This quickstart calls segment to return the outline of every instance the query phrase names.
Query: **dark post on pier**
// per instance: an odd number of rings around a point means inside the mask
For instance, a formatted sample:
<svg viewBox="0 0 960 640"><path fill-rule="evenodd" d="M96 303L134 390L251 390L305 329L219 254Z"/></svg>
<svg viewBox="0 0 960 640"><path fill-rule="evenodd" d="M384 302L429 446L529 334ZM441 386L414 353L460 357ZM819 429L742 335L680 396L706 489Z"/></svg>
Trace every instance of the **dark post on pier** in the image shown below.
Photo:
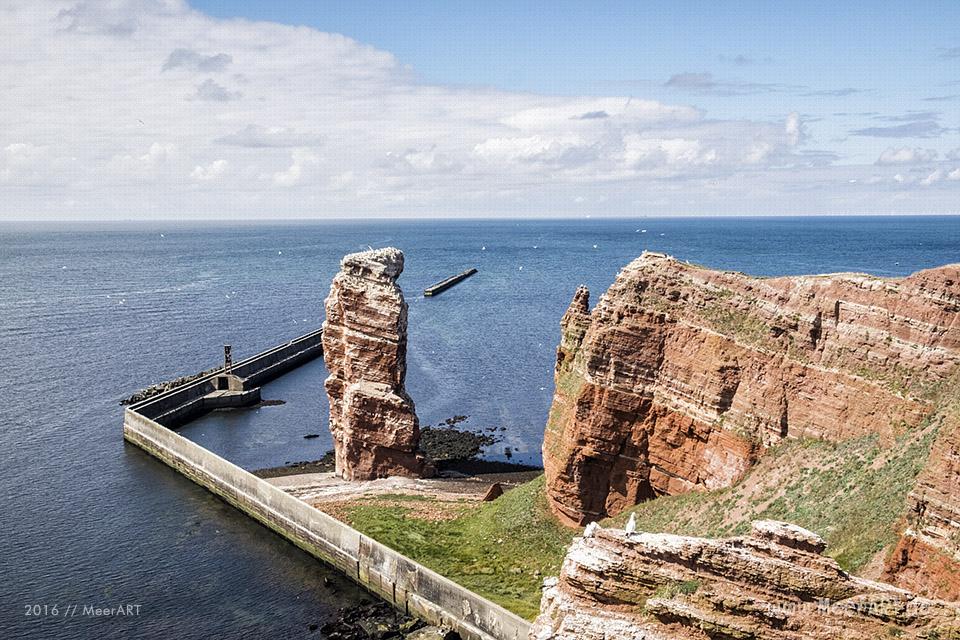
<svg viewBox="0 0 960 640"><path fill-rule="evenodd" d="M471 268L461 273L453 276L452 276L433 285L425 289L423 295L427 297L430 297L440 293L478 272L476 268Z"/></svg>

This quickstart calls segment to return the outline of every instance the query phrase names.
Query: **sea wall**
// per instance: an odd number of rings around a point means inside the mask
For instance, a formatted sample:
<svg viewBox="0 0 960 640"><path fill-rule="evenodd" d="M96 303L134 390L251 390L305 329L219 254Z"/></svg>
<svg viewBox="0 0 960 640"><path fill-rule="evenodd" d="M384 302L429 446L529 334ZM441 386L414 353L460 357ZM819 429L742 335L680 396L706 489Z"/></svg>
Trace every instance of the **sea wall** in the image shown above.
<svg viewBox="0 0 960 640"><path fill-rule="evenodd" d="M289 540L315 557L331 565L396 607L431 624L451 627L467 640L519 640L527 638L531 624L512 613L381 544L187 439L137 411L136 406L125 409L123 433L127 441L141 448Z"/></svg>
<svg viewBox="0 0 960 640"><path fill-rule="evenodd" d="M242 379L243 390L249 390L258 387L295 368L322 355L322 330L319 329L235 363L232 368L232 374ZM131 409L168 427L176 426L192 419L212 408L203 398L216 390L216 378L223 374L222 367L190 383L130 405Z"/></svg>

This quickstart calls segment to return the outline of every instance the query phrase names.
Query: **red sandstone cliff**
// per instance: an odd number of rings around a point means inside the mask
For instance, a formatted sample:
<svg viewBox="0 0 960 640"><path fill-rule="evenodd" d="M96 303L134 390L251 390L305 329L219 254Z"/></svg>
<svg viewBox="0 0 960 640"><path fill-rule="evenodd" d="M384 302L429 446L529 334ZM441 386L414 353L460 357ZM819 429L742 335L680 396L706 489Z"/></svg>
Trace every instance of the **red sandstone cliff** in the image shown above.
<svg viewBox="0 0 960 640"><path fill-rule="evenodd" d="M960 439L956 409L942 408L960 363L960 264L923 271L902 279L884 279L859 274L758 278L706 269L657 254L647 253L628 265L591 312L586 289L579 289L563 319L556 369L556 390L543 445L548 500L555 513L568 524L583 524L660 495L730 486L771 446L783 438L812 437L835 441L876 433L884 443L926 421L941 422L932 454L911 495L913 515L897 550L888 563L885 579L923 593L952 598L960 595Z"/></svg>
<svg viewBox="0 0 960 640"><path fill-rule="evenodd" d="M559 577L546 581L540 614L531 632L530 640L705 640L709 639L776 640L824 640L838 638L948 638L960 633L960 609L946 602L927 599L893 586L850 576L832 559L821 555L825 545L817 535L787 523L755 521L749 536L719 540L663 534L630 533L617 529L588 529L570 548Z"/></svg>
<svg viewBox="0 0 960 640"><path fill-rule="evenodd" d="M336 474L348 480L366 480L394 475L416 476L431 472L422 455L418 453L419 427L414 403L405 390L407 327L407 305L396 281L403 269L403 253L397 249L387 248L346 255L342 260L341 269L332 282L330 293L325 302L326 319L323 325L324 360L330 374L325 383L330 405L330 425L335 447Z"/></svg>

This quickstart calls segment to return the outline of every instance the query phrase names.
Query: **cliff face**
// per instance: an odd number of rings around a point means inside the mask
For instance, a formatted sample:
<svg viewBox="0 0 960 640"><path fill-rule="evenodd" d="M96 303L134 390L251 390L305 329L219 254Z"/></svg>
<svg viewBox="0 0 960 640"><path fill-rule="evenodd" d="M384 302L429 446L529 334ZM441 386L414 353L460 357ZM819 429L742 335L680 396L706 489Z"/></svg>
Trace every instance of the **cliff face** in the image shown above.
<svg viewBox="0 0 960 640"><path fill-rule="evenodd" d="M855 274L762 279L701 268L658 254L646 253L624 269L591 313L588 307L588 292L581 287L564 317L556 370L556 391L543 446L549 501L555 513L570 525L592 521L658 495L727 486L736 481L767 447L786 437L809 437L836 440L876 433L885 441L920 423L933 412L935 391L960 363L960 266L952 265L890 280Z"/></svg>
<svg viewBox="0 0 960 640"><path fill-rule="evenodd" d="M758 640L824 640L836 638L945 638L960 633L960 609L945 602L926 599L885 584L853 577L844 572L834 560L821 555L825 545L817 535L790 524L759 520L747 536L720 540L651 533L629 534L620 529L589 529L572 544L558 578L546 581L539 615L529 638L537 640L604 640L611 637L635 640L753 639Z"/></svg>
<svg viewBox="0 0 960 640"><path fill-rule="evenodd" d="M895 549L889 554L882 579L921 594L952 600L960 600L960 492L960 397L953 397L941 413L940 436L935 442L929 458L908 499L910 510L907 527Z"/></svg>
<svg viewBox="0 0 960 640"><path fill-rule="evenodd" d="M335 277L325 303L326 319L323 325L324 360L330 374L325 383L330 405L330 425L335 447L336 474L348 480L367 480L395 475L418 476L430 471L422 455L418 454L419 426L414 404L405 390L407 327L407 305L396 281L403 269L403 253L397 249L388 248L346 255L341 262L341 270Z"/></svg>

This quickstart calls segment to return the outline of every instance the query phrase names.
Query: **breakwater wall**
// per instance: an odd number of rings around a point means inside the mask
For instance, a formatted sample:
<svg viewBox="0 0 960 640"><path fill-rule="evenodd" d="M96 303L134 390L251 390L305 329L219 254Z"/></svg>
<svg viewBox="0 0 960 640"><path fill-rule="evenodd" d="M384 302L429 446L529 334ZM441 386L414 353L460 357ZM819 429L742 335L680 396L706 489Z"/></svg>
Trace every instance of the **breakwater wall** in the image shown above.
<svg viewBox="0 0 960 640"><path fill-rule="evenodd" d="M164 418L181 420L191 413L178 413L175 402L195 404L210 380L204 379L125 408L122 433L126 440L154 456L193 481L209 490L319 559L338 569L364 587L398 608L431 624L452 627L466 640L527 640L530 628L529 622L374 540L180 435L140 410L147 410ZM282 363L297 358L301 345L270 355L274 350L264 352L261 364L279 372ZM233 367L235 375L247 361L242 361ZM253 372L267 371L249 363Z"/></svg>
<svg viewBox="0 0 960 640"><path fill-rule="evenodd" d="M461 273L453 276L452 276L431 286L426 288L423 293L424 296L429 297L436 295L454 286L460 282L477 273L477 268L471 268Z"/></svg>
<svg viewBox="0 0 960 640"><path fill-rule="evenodd" d="M319 329L233 364L231 372L234 377L239 378L244 391L252 390L301 365L322 355L322 330ZM190 420L217 406L207 397L217 391L217 381L224 373L222 367L204 376L184 385L133 404L129 408L168 427L174 427Z"/></svg>

